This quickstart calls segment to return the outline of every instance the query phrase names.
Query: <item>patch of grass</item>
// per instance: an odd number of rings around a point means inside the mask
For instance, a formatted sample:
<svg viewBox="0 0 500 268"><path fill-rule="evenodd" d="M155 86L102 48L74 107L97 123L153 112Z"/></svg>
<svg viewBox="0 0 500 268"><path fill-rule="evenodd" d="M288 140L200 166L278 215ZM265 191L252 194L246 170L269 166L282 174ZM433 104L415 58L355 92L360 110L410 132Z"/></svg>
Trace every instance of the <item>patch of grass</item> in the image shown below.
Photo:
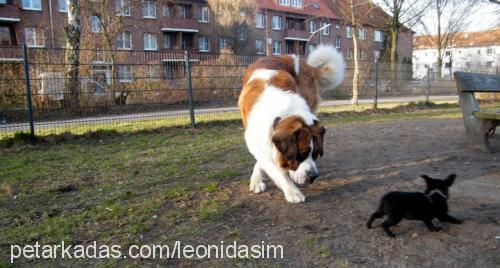
<svg viewBox="0 0 500 268"><path fill-rule="evenodd" d="M206 199L202 200L197 210L197 214L200 219L205 220L212 220L216 219L222 215L224 211L224 207L222 203L218 200L214 198L210 198L212 199Z"/></svg>
<svg viewBox="0 0 500 268"><path fill-rule="evenodd" d="M325 245L321 245L316 252L317 255L323 258L327 258L331 257L332 254L330 248Z"/></svg>

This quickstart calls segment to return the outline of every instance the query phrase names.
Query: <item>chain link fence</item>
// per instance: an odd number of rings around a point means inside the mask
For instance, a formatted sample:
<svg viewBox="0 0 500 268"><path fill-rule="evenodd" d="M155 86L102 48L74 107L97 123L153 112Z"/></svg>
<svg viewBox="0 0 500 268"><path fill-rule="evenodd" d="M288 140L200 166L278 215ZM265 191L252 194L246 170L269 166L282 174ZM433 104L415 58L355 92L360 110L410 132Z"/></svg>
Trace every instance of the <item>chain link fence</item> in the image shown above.
<svg viewBox="0 0 500 268"><path fill-rule="evenodd" d="M120 50L97 50L83 49L79 51L80 55L78 82L75 87L67 77L68 66L65 62L65 49L30 48L23 51L23 47L7 47L0 49L0 139L13 136L17 132L30 132L31 128L35 135L57 134L67 132L78 134L98 130L136 130L170 126L193 125L201 122L223 120L239 119L236 105L241 87L242 75L248 66L262 56L200 53L196 51L179 51L167 52ZM385 98L399 98L424 100L436 95L456 95L456 88L451 76L444 74L439 75L429 67L406 64L391 65L364 60L359 60L358 98L375 101ZM322 92L323 101L329 104L344 104L353 97L353 63L348 60L344 82L339 87ZM499 72L489 69L484 72Z"/></svg>

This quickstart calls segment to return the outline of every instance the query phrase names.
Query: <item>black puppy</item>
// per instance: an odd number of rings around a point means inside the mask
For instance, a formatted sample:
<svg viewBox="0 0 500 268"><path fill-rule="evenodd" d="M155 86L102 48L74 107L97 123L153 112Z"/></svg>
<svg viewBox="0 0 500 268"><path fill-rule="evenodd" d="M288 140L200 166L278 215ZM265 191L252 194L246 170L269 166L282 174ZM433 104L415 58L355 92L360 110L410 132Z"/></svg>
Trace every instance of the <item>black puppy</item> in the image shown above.
<svg viewBox="0 0 500 268"><path fill-rule="evenodd" d="M385 232L391 237L396 237L390 230L389 227L396 225L404 218L412 220L422 220L430 231L439 231L442 229L433 225L432 219L437 218L443 222L448 222L456 224L460 224L464 221L455 218L447 214L448 211L447 200L449 196L448 189L453 183L457 175L451 174L444 180L434 179L422 174L421 178L425 179L427 186L425 193L417 192L390 192L382 197L379 207L371 216L366 224L369 229L371 229L371 225L374 220L387 214L387 218L381 225Z"/></svg>

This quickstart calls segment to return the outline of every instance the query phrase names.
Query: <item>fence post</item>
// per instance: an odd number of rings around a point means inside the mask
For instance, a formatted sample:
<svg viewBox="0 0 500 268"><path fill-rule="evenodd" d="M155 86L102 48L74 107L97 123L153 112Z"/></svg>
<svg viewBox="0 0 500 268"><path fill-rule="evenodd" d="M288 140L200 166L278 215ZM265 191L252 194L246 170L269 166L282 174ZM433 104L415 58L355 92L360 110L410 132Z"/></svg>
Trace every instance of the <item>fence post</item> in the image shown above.
<svg viewBox="0 0 500 268"><path fill-rule="evenodd" d="M34 121L33 114L32 101L31 90L29 70L28 54L28 50L26 44L23 44L23 60L25 72L26 88L26 95L28 106L28 117L30 128L30 140L31 144L35 144L35 134Z"/></svg>
<svg viewBox="0 0 500 268"><path fill-rule="evenodd" d="M378 81L379 61L380 60L376 59L375 72L375 91L374 104L373 108L376 109L378 108Z"/></svg>
<svg viewBox="0 0 500 268"><path fill-rule="evenodd" d="M429 103L430 87L430 68L428 65L427 70L427 82L426 99L426 103Z"/></svg>
<svg viewBox="0 0 500 268"><path fill-rule="evenodd" d="M185 49L184 54L186 69L188 84L188 94L189 102L190 118L191 126L194 127L195 125L194 103L193 95L192 82L191 74L190 57L189 52Z"/></svg>

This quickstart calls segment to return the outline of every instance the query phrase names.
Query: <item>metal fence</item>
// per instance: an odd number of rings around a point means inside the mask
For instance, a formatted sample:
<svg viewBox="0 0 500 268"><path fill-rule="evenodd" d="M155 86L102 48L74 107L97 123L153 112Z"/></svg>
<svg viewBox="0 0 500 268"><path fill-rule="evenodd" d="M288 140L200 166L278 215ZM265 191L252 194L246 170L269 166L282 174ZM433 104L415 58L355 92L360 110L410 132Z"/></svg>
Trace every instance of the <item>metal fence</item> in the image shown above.
<svg viewBox="0 0 500 268"><path fill-rule="evenodd" d="M81 133L103 129L128 130L195 124L199 122L238 118L236 104L241 88L242 75L246 67L262 56L199 53L194 51L157 52L151 51L115 50L111 51L83 49L79 51L80 55L79 75L76 90L71 90L66 75L69 66L65 62L65 49L30 48L23 51L22 47L0 48L0 139L11 136L15 133L32 131L37 135L55 134L64 132ZM360 99L375 99L391 97L419 97L423 100L431 95L442 95L457 94L451 77L439 76L428 67L424 76L418 72L419 68L408 64L389 65L361 59L359 66L358 90ZM352 62L348 61L345 79L339 87L322 92L323 100L348 100L352 98Z"/></svg>

